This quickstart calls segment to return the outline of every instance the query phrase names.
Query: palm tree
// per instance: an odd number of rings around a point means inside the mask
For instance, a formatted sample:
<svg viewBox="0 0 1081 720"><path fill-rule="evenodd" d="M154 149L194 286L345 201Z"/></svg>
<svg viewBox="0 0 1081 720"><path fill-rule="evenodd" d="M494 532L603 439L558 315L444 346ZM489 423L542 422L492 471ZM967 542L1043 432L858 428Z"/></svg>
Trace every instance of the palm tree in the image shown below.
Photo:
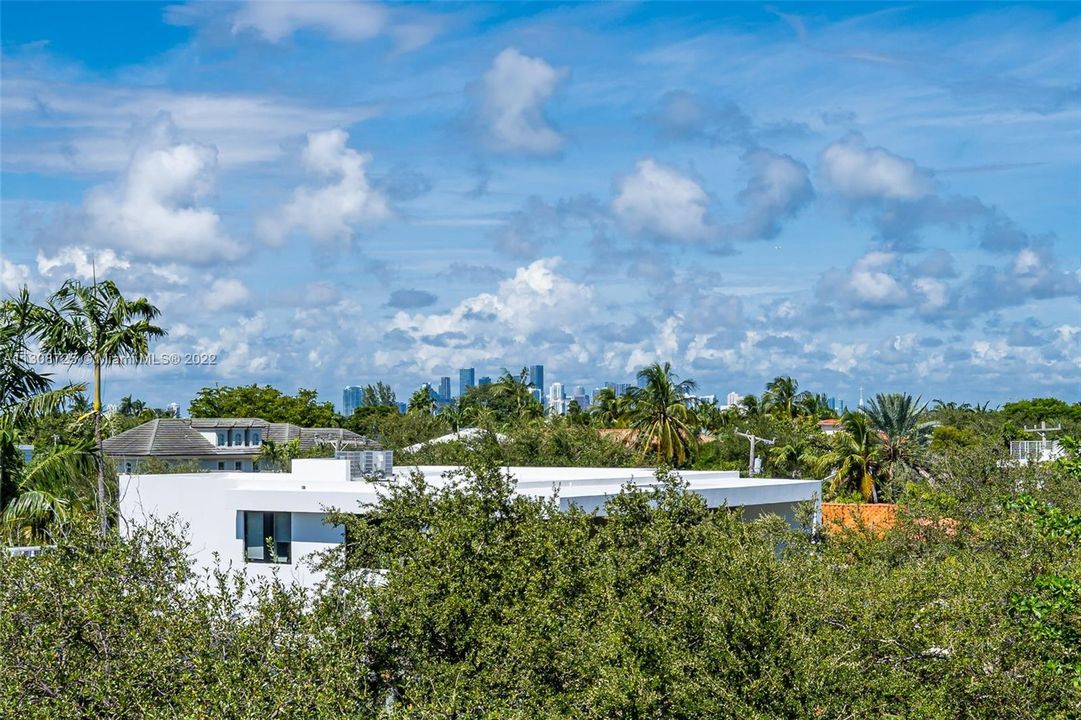
<svg viewBox="0 0 1081 720"><path fill-rule="evenodd" d="M504 367L500 378L492 385L491 392L493 400L500 400L510 407L514 416L531 418L543 415L543 407L534 407L540 405L531 393L535 386L530 383L528 369L523 367L517 375L513 375Z"/></svg>
<svg viewBox="0 0 1081 720"><path fill-rule="evenodd" d="M640 371L637 376L644 386L630 390L634 405L631 426L638 431L639 441L643 458L653 449L658 465L666 463L678 466L687 462L691 451L697 442L696 434L699 423L695 413L688 406L686 395L698 387L693 380L679 381L678 376L672 372L670 362L663 365L654 363Z"/></svg>
<svg viewBox="0 0 1081 720"><path fill-rule="evenodd" d="M452 430L456 433L460 430L464 417L464 412L460 400L460 401L444 406L439 413L439 417L445 420L450 426Z"/></svg>
<svg viewBox="0 0 1081 720"><path fill-rule="evenodd" d="M828 404L828 400L825 394L819 393L818 394L805 391L799 394L797 404L799 414L811 417L817 419L827 419L836 417L835 411L830 408Z"/></svg>
<svg viewBox="0 0 1081 720"><path fill-rule="evenodd" d="M278 443L271 440L264 440L259 454L258 463L269 472L288 472L292 459L299 457L300 451L300 442L298 438L282 443Z"/></svg>
<svg viewBox="0 0 1081 720"><path fill-rule="evenodd" d="M82 397L85 385L70 385L53 390L51 376L38 371L25 360L29 341L42 326L44 310L30 301L28 290L24 287L19 294L0 303L0 509L6 534L18 542L30 543L44 538L51 521L66 519L69 508L79 500L79 480L87 477L86 462L92 455L89 448L82 445L55 445L35 453L26 467L16 446L31 425L40 417L51 414Z"/></svg>
<svg viewBox="0 0 1081 720"><path fill-rule="evenodd" d="M119 364L138 364L148 359L150 339L164 337L167 332L152 323L161 312L144 297L130 301L124 298L114 283L108 280L87 285L75 280L68 280L50 299L43 313L42 325L35 329L44 350L69 357L72 362L91 363L94 378L92 410L97 458L97 495L100 529L103 535L108 531L108 518L103 457L101 451L101 368Z"/></svg>
<svg viewBox="0 0 1081 720"><path fill-rule="evenodd" d="M923 465L919 450L931 442L933 430L938 423L929 420L927 405L920 403L920 398L914 398L906 393L877 394L870 402L865 410L869 426L878 433L881 440L883 461L887 477L892 481L898 468L918 469Z"/></svg>
<svg viewBox="0 0 1081 720"><path fill-rule="evenodd" d="M881 455L878 437L870 426L867 417L861 413L846 412L840 420L844 431L833 435L830 450L819 457L815 464L816 471L821 475L831 475L830 491L834 495L854 489L859 491L865 502L878 502L876 476L879 471Z"/></svg>
<svg viewBox="0 0 1081 720"><path fill-rule="evenodd" d="M764 407L764 401L751 393L742 397L736 407L739 417L746 419L751 419L759 417L763 413Z"/></svg>
<svg viewBox="0 0 1081 720"><path fill-rule="evenodd" d="M432 415L437 405L437 399L433 390L429 384L425 384L416 390L409 399L407 407L407 412L425 412Z"/></svg>
<svg viewBox="0 0 1081 720"><path fill-rule="evenodd" d="M4 508L0 520L9 539L20 544L46 543L52 541L52 529L67 521L72 510L83 508L84 498L91 496L92 490L83 483L92 477L95 460L94 447L87 441L70 444L50 446L36 453L28 466L22 471L18 485L18 492Z"/></svg>
<svg viewBox="0 0 1081 720"><path fill-rule="evenodd" d="M613 388L606 387L596 392L588 412L594 425L604 428L613 427L619 422L623 410L620 401Z"/></svg>
<svg viewBox="0 0 1081 720"><path fill-rule="evenodd" d="M783 444L779 442L769 449L770 459L776 468L783 472L787 476L797 478L802 477L805 468L814 468L820 456L808 433L800 433L787 440Z"/></svg>
<svg viewBox="0 0 1081 720"><path fill-rule="evenodd" d="M798 382L790 376L779 376L766 385L766 391L762 398L765 409L769 412L790 418L795 417L799 414L798 401L799 403Z"/></svg>

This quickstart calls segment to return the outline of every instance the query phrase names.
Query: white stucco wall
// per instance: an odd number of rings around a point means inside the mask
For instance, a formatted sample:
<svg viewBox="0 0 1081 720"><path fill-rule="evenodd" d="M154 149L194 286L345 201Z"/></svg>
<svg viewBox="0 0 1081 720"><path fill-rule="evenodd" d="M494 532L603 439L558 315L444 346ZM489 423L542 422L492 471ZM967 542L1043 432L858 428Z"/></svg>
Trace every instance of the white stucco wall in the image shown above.
<svg viewBox="0 0 1081 720"><path fill-rule="evenodd" d="M244 569L252 578L274 574L310 587L323 578L309 567L312 554L336 546L344 540L344 528L322 524L327 507L358 512L363 504L377 504L379 484L349 481L348 461L331 459L294 460L291 473L222 472L162 475L120 475L121 532L154 518L177 517L188 526L191 556L197 569L214 567L216 552L222 564ZM741 478L735 472L686 472L681 474L691 489L704 497L709 507L742 506L747 519L771 511L793 522L796 503L818 500L819 481ZM506 468L517 481L516 491L534 497L557 497L564 510L575 504L586 510L603 512L604 501L629 483L647 487L655 483L651 469L570 468ZM291 564L246 563L244 559L243 511L291 512ZM417 468L433 486L446 483L443 474L456 468L434 466ZM397 476L404 479L414 468L397 468Z"/></svg>

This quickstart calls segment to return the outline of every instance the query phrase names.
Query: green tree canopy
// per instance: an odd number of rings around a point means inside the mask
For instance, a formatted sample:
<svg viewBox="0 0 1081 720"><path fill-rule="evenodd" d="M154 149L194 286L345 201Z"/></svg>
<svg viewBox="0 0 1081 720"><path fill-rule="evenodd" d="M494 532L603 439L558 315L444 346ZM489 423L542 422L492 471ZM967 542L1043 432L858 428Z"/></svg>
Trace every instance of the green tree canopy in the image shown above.
<svg viewBox="0 0 1081 720"><path fill-rule="evenodd" d="M248 386L226 386L206 387L199 390L189 407L190 416L194 418L233 418L254 417L277 423L290 423L303 427L333 427L336 423L336 415L332 402L317 402L317 391L300 388L295 396L287 395L273 386L253 384Z"/></svg>

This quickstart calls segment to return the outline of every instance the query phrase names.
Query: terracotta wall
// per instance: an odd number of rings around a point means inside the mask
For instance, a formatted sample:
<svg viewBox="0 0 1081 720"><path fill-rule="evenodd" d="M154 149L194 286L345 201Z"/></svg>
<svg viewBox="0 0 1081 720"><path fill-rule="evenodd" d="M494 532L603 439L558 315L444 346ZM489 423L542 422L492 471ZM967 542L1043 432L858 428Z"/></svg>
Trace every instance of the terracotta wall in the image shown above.
<svg viewBox="0 0 1081 720"><path fill-rule="evenodd" d="M897 505L882 503L878 504L822 503L822 525L826 531L837 531L843 528L858 529L862 528L872 531L884 531L892 527L896 523Z"/></svg>

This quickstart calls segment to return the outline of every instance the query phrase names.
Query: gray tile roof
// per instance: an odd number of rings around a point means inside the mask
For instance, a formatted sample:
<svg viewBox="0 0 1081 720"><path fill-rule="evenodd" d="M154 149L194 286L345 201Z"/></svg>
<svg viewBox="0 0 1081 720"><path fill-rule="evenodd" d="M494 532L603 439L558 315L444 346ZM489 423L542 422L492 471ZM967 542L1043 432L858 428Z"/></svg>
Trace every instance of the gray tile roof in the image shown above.
<svg viewBox="0 0 1081 720"><path fill-rule="evenodd" d="M262 430L263 438L279 444L299 438L301 449L308 450L322 443L339 443L351 446L377 446L374 442L351 431L339 428L303 428L287 423L270 423L258 418L173 419L152 420L103 441L103 449L106 455L121 457L159 456L164 457L213 457L247 455L258 455L261 446L219 446L207 440L200 432L221 429L246 428Z"/></svg>

